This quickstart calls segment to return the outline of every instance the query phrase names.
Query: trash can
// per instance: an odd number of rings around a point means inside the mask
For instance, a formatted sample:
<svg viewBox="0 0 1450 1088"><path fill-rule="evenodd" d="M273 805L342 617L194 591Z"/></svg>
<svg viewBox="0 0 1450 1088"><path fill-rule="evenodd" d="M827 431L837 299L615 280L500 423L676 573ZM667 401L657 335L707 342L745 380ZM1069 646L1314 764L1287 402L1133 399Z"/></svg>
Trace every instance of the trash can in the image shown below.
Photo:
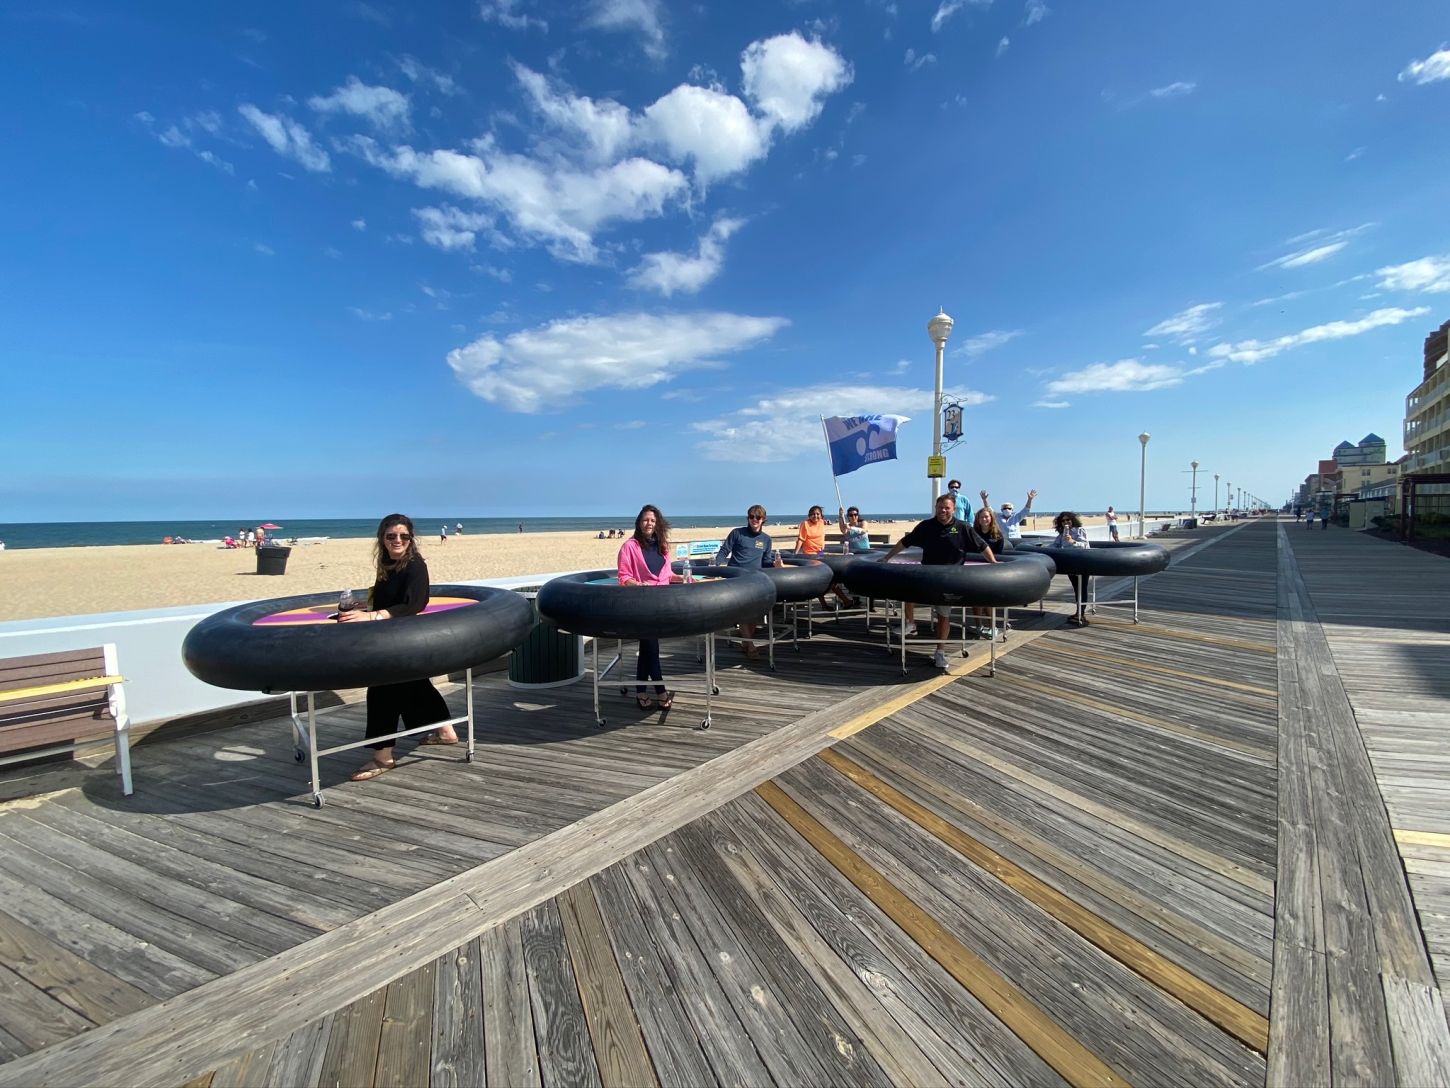
<svg viewBox="0 0 1450 1088"><path fill-rule="evenodd" d="M561 686L573 683L583 675L583 637L562 632L552 621L538 615L535 605L535 624L528 636L513 650L509 665L509 682L512 687L533 688ZM534 590L522 594L532 602L538 596Z"/></svg>
<svg viewBox="0 0 1450 1088"><path fill-rule="evenodd" d="M256 574L261 575L283 575L286 571L287 561L290 554L291 548L286 546L264 545L256 548Z"/></svg>

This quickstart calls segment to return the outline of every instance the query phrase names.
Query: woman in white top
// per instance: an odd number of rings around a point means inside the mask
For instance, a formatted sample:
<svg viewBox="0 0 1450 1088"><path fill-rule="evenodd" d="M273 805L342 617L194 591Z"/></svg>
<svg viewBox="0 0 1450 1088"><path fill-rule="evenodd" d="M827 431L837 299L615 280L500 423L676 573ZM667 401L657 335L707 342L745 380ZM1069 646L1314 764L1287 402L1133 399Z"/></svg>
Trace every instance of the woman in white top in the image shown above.
<svg viewBox="0 0 1450 1088"><path fill-rule="evenodd" d="M1054 517L1053 526L1057 533L1053 546L1061 548L1074 547L1088 548L1090 545L1087 534L1078 515L1071 511L1061 511ZM1069 617L1068 623L1077 626L1085 626L1090 624L1086 611L1086 604L1088 593L1089 575L1067 575L1074 589L1076 600L1076 615Z"/></svg>

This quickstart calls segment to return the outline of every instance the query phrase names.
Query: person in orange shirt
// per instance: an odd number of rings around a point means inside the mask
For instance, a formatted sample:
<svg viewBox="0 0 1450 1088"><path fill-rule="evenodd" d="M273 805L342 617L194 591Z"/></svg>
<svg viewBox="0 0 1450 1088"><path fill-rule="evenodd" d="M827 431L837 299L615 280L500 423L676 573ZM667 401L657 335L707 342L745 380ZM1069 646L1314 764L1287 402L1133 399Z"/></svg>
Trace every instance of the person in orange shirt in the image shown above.
<svg viewBox="0 0 1450 1088"><path fill-rule="evenodd" d="M801 523L798 528L798 533L794 546L795 554L806 555L818 554L824 551L826 523L822 506L816 505L809 508L807 520Z"/></svg>

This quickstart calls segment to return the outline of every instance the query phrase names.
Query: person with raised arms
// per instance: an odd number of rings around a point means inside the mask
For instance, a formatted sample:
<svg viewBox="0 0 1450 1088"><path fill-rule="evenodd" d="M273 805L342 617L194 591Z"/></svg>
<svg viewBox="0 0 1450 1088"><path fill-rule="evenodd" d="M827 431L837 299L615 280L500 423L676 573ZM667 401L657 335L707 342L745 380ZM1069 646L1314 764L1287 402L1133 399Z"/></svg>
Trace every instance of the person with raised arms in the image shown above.
<svg viewBox="0 0 1450 1088"><path fill-rule="evenodd" d="M934 505L934 516L920 522L890 549L882 561L889 562L908 546L921 548L923 566L961 565L969 554L980 554L989 564L998 562L988 542L969 525L955 517L957 498L948 492L938 497ZM934 610L936 618L935 631L937 642L933 662L937 668L945 669L947 665L945 650L950 627L950 606L938 605ZM912 606L907 602L906 623L913 624Z"/></svg>
<svg viewBox="0 0 1450 1088"><path fill-rule="evenodd" d="M1009 541L1020 541L1022 536L1020 525L1023 520L1032 513L1032 506L1037 493L1035 489L1030 489L1023 507L1019 512L1010 501L1001 503L1000 513L995 514L996 520ZM984 489L979 492L983 506L990 507L988 492Z"/></svg>

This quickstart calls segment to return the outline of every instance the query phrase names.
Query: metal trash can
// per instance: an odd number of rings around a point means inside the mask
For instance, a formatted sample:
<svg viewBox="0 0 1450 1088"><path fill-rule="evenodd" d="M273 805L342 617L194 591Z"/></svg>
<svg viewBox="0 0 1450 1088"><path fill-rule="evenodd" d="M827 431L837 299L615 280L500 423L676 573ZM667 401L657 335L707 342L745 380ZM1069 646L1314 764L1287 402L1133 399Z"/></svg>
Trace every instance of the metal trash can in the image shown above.
<svg viewBox="0 0 1450 1088"><path fill-rule="evenodd" d="M286 546L267 545L256 547L256 574L261 575L285 575L287 563L291 548Z"/></svg>
<svg viewBox="0 0 1450 1088"><path fill-rule="evenodd" d="M562 686L576 682L583 674L583 637L562 632L552 621L538 615L535 605L535 624L529 634L512 652L509 664L509 682L512 687L535 688ZM537 596L536 590L523 593L532 603Z"/></svg>

